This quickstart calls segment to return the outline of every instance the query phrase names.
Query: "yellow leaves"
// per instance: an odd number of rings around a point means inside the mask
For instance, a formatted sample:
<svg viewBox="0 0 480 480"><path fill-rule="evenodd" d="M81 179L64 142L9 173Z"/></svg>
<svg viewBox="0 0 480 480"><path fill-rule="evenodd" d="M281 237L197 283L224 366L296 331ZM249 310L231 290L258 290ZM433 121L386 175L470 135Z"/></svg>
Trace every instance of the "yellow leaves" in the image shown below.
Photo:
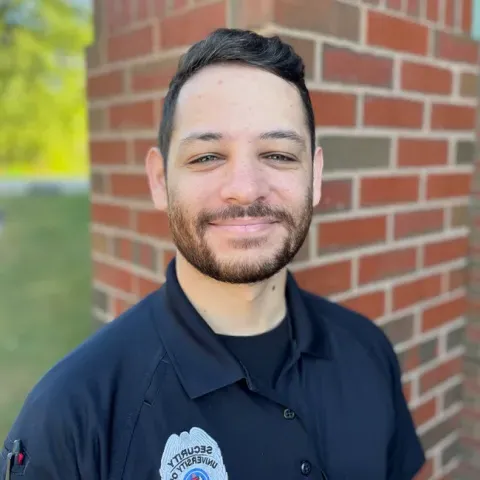
<svg viewBox="0 0 480 480"><path fill-rule="evenodd" d="M85 48L92 39L92 29L89 12L82 12L74 7L72 0L11 0L7 7L0 10L0 42L4 33L8 34L0 49L0 173L6 169L18 171L20 165L30 165L35 172L49 170L61 174L86 172L87 163L86 105L84 83L85 75L83 57Z"/></svg>

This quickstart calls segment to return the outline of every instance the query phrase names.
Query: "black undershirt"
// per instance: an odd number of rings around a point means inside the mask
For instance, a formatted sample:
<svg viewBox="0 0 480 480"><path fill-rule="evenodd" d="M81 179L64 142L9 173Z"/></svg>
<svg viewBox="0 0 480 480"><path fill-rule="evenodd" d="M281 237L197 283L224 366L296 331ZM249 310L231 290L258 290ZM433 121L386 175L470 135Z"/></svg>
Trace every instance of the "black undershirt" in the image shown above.
<svg viewBox="0 0 480 480"><path fill-rule="evenodd" d="M289 320L287 316L278 326L271 330L261 334L252 336L241 336L219 335L229 350L243 365L253 379L270 386L273 386L282 368L290 353L290 341Z"/></svg>

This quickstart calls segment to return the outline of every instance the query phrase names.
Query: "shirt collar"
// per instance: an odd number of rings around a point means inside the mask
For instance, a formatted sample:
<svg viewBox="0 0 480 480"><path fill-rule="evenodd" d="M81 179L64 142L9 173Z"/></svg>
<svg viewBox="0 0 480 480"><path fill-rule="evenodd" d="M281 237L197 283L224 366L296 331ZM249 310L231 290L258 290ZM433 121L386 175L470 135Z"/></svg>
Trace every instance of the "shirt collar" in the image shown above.
<svg viewBox="0 0 480 480"><path fill-rule="evenodd" d="M244 379L249 383L251 382L247 372L228 350L223 343L198 313L185 295L178 281L176 273L175 259L173 259L167 268L165 285L157 292L163 305L155 319L160 334L171 362L182 384L190 398L197 398ZM330 349L325 324L315 311L315 318L305 304L305 300L292 275L288 273L286 289L288 311L292 324L292 333L295 344L294 350L298 351L298 356L303 352L321 358L328 358Z"/></svg>

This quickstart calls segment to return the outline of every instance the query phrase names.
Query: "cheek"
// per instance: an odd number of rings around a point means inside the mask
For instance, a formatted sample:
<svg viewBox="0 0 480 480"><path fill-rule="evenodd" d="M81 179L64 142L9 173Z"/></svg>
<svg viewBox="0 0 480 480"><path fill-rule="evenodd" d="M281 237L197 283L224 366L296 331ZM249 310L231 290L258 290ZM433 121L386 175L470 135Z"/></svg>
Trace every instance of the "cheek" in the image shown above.
<svg viewBox="0 0 480 480"><path fill-rule="evenodd" d="M169 185L168 191L169 193L169 203L177 205L184 209L186 208L189 211L194 210L198 210L201 205L203 204L205 195L205 186L199 181L193 181L190 179L180 179Z"/></svg>
<svg viewBox="0 0 480 480"><path fill-rule="evenodd" d="M292 176L290 178L284 179L283 178L281 182L277 182L276 187L273 191L280 197L280 201L284 204L289 205L293 208L296 206L305 202L305 199L309 189L309 186L303 179Z"/></svg>

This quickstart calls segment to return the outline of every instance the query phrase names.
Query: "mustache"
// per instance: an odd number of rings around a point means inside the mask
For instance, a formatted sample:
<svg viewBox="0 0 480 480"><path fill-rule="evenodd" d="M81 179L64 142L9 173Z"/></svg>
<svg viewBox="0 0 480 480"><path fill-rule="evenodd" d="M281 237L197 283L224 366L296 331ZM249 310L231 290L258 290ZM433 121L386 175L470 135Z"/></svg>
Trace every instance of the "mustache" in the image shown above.
<svg viewBox="0 0 480 480"><path fill-rule="evenodd" d="M214 211L206 211L199 213L198 222L201 225L205 225L209 223L247 217L254 218L262 218L267 217L272 218L280 222L284 222L291 224L293 220L290 214L284 210L261 203L257 203L244 207L237 205L233 205Z"/></svg>

